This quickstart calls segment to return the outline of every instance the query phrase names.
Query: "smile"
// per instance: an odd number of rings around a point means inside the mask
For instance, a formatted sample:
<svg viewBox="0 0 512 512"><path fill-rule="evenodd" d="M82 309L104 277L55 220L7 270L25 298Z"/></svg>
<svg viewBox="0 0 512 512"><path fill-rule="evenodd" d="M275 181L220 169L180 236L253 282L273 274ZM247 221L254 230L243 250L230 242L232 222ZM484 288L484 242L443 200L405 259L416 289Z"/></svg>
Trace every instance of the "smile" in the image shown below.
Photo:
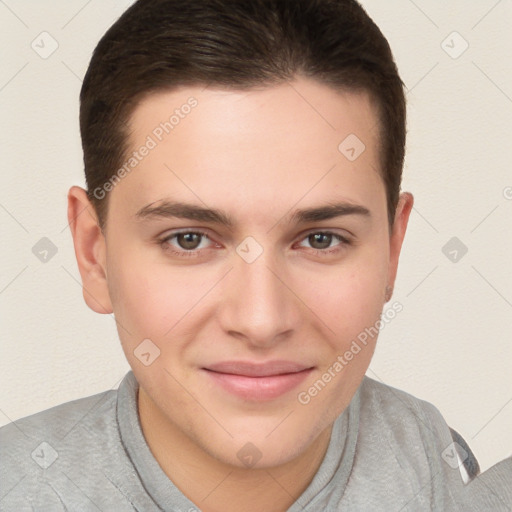
<svg viewBox="0 0 512 512"><path fill-rule="evenodd" d="M242 362L228 362L215 364L202 369L211 381L224 390L245 400L258 401L265 401L274 399L294 389L310 375L314 368L286 361L275 361L262 364L257 364Z"/></svg>

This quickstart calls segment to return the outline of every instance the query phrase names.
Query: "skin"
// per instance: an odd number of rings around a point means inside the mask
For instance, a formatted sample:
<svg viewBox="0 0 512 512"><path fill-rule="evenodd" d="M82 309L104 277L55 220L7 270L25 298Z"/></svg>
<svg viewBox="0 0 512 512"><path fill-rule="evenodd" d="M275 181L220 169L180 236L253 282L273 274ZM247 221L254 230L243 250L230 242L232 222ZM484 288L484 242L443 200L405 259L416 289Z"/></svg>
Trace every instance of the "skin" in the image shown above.
<svg viewBox="0 0 512 512"><path fill-rule="evenodd" d="M134 149L140 147L155 128L192 95L199 103L108 195L109 207L104 233L99 229L96 215L82 188L71 187L68 212L87 305L101 314L114 312L123 349L140 385L137 405L145 438L158 463L178 488L204 511L284 511L299 497L317 472L327 449L334 420L347 407L363 378L373 354L376 336L306 405L300 404L296 396L318 380L365 328L375 325L386 301L385 288L394 284L399 256L413 202L412 194L402 192L391 231L388 224L385 189L379 170L377 120L374 106L365 93L339 92L310 79L299 77L292 83L246 91L190 87L150 95L132 112L130 141ZM200 368L225 360L265 361L280 359L295 361L314 368L306 380L291 391L268 401L244 400L222 389ZM232 228L210 222L157 216L137 217L137 212L148 205L158 206L167 199L223 210L235 220ZM317 222L290 223L293 211L341 201L366 208L370 215L351 214ZM352 163L337 148L349 134L355 134L367 147ZM149 366L143 365L133 352L144 339L151 339L161 353ZM235 250L250 235L264 251L254 262L248 264ZM236 454L250 441L262 456L254 466L248 468ZM175 237L163 242L176 229L203 230L210 237ZM348 238L350 245L333 238L309 237L327 230ZM196 250L192 257L173 255L172 250L186 252Z"/></svg>

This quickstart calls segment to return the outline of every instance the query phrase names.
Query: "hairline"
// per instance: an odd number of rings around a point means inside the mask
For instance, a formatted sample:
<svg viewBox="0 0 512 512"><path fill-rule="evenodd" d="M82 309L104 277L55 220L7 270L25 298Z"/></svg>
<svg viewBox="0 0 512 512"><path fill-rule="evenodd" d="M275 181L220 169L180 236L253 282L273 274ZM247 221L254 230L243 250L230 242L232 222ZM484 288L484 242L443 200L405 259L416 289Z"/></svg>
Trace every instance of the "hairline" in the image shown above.
<svg viewBox="0 0 512 512"><path fill-rule="evenodd" d="M281 85L291 83L301 78L306 78L326 87L338 94L361 94L366 95L373 113L374 113L378 129L377 143L378 167L377 171L385 190L386 200L386 211L389 225L391 229L394 219L389 216L389 202L387 186L385 181L384 166L385 162L384 137L383 105L378 96L369 86L358 84L353 86L347 85L336 85L328 80L324 80L320 77L302 73L298 71L288 78L281 78L277 77L273 80L265 80L246 84L234 84L206 83L202 81L185 81L167 86L163 85L148 88L131 97L122 107L119 117L119 126L131 129L135 113L139 106L151 97L174 92L188 88L199 88L230 92L248 92L267 89ZM97 216L99 226L104 233L106 228L109 211L109 191L101 201L101 208L92 194L92 190L87 192ZM123 137L124 150L121 158L122 162L127 159L130 151L137 146L130 138L133 134L133 130L126 132L121 128L121 133Z"/></svg>

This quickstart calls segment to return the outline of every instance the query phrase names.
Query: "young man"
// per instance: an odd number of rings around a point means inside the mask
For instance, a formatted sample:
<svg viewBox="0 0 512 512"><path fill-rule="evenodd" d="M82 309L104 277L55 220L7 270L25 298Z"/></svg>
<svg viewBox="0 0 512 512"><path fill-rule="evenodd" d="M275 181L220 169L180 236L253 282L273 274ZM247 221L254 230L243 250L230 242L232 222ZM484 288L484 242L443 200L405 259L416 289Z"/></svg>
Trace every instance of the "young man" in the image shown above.
<svg viewBox="0 0 512 512"><path fill-rule="evenodd" d="M472 480L479 468L466 443L451 430L434 406L364 376L374 351L384 305L391 300L401 247L413 202L412 194L400 192L405 136L405 105L402 84L385 38L355 0L139 0L109 29L96 48L81 91L81 123L87 190L71 187L68 212L86 304L98 313L114 313L122 346L131 367L119 389L71 402L23 419L2 429L2 510L72 510L250 512L364 510L457 510L464 497L463 475ZM395 314L401 305L393 302L386 311Z"/></svg>

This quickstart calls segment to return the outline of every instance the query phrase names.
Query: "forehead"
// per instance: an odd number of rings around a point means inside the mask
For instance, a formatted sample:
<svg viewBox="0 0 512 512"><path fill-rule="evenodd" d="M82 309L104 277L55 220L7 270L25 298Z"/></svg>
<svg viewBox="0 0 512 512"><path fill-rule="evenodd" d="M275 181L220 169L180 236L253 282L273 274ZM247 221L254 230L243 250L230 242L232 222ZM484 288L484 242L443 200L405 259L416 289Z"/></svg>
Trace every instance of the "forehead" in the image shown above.
<svg viewBox="0 0 512 512"><path fill-rule="evenodd" d="M320 199L334 201L340 197L357 204L372 202L376 193L385 195L379 171L379 143L376 111L367 94L337 91L309 79L298 79L292 82L264 88L236 91L198 87L190 87L152 94L139 103L130 119L130 152L138 152L137 161L112 193L112 200L122 196L132 215L148 204L171 197L176 200L215 205L226 211L230 209L261 216L265 210L278 212L301 200L317 204Z"/></svg>
<svg viewBox="0 0 512 512"><path fill-rule="evenodd" d="M140 101L132 113L129 124L132 130L131 142L136 144L138 139L152 133L160 142L179 137L179 133L191 128L195 131L200 128L203 133L223 137L236 136L239 142L248 142L254 148L254 142L261 142L265 133L272 141L275 134L279 134L281 138L289 136L298 142L299 131L303 133L304 138L311 137L313 131L328 137L334 135L335 142L341 134L355 133L364 138L373 135L377 122L376 106L368 93L337 90L308 78L297 78L293 81L273 86L259 87L241 91L198 86L182 87L168 91L161 91L149 94ZM257 141L252 138L255 134L259 135ZM290 130L294 124L297 130Z"/></svg>

